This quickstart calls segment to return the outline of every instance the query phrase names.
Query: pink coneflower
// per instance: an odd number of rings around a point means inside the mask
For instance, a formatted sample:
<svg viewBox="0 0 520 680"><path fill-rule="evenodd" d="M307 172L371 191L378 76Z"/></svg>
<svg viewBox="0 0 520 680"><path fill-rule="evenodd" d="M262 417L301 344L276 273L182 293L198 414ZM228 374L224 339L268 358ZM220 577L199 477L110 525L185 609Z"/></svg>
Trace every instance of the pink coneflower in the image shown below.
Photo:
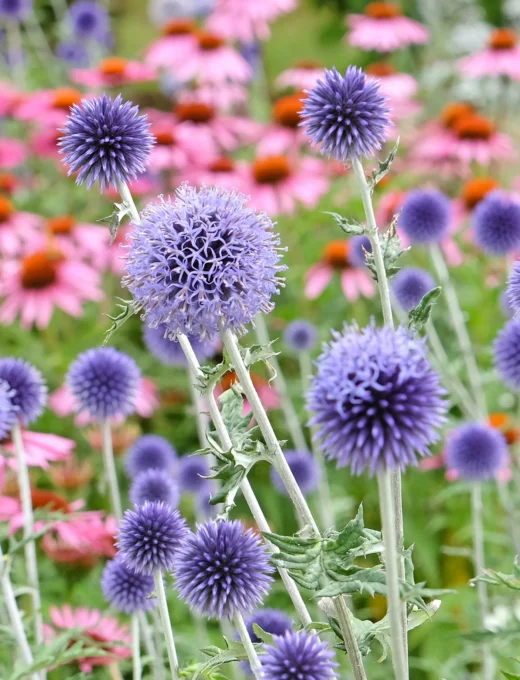
<svg viewBox="0 0 520 680"><path fill-rule="evenodd" d="M27 430L22 430L22 438L24 445L26 464L31 467L37 467L47 470L52 462L68 460L71 456L76 444L73 440L53 434L35 432ZM16 454L12 440L1 442L2 449L8 454L7 463L11 469L17 469Z"/></svg>
<svg viewBox="0 0 520 680"><path fill-rule="evenodd" d="M387 97L392 118L397 119L418 114L421 108L420 104L411 99L416 94L418 87L417 80L409 74L397 72L395 68L384 62L369 65L366 69L368 79L377 81L381 92Z"/></svg>
<svg viewBox="0 0 520 680"><path fill-rule="evenodd" d="M297 0L249 0L245 2L241 0L217 0L217 5L208 19L208 28L217 32L230 40L234 40L247 44L268 39L270 35L270 29L269 24L282 14L292 11L297 5Z"/></svg>
<svg viewBox="0 0 520 680"><path fill-rule="evenodd" d="M74 457L71 457L63 463L52 465L49 471L49 476L55 486L59 487L68 491L76 491L87 485L93 478L95 471L90 461L86 460L79 460Z"/></svg>
<svg viewBox="0 0 520 680"><path fill-rule="evenodd" d="M247 104L248 98L248 90L246 84L230 82L218 82L216 83L206 82L189 89L181 90L178 95L177 100L181 104L196 101L204 103L216 108L219 111L227 111L233 107L242 108Z"/></svg>
<svg viewBox="0 0 520 680"><path fill-rule="evenodd" d="M118 87L130 83L150 81L155 80L157 76L155 69L148 65L135 61L128 61L120 57L107 57L100 62L96 68L86 69L73 69L70 73L70 78L75 82L82 85L93 88Z"/></svg>
<svg viewBox="0 0 520 680"><path fill-rule="evenodd" d="M364 15L350 14L345 18L350 30L347 36L349 44L367 51L374 50L381 52L389 52L406 47L413 44L423 44L428 42L429 36L428 30L421 24L402 15L399 5L393 2L371 2L365 8Z"/></svg>
<svg viewBox="0 0 520 680"><path fill-rule="evenodd" d="M457 229L461 227L470 216L475 208L486 196L489 193L500 188L498 181L491 177L477 177L469 180L464 184L458 196L452 202L452 209L453 223ZM471 232L466 232L465 236L471 239Z"/></svg>
<svg viewBox="0 0 520 680"><path fill-rule="evenodd" d="M121 624L117 619L104 616L101 611L80 607L72 609L69 605L64 605L60 608L54 606L49 609L51 621L54 627L47 626L45 632L51 640L57 633L56 629L63 630L80 629L83 635L91 639L93 643L105 643L104 647L111 656L88 657L78 661L80 670L85 673L91 673L95 665L108 665L119 659L127 659L132 655L129 646L123 646L117 643L130 645L131 637L128 627Z"/></svg>
<svg viewBox="0 0 520 680"><path fill-rule="evenodd" d="M3 194L7 196L13 195L18 189L22 183L20 178L13 174L6 172L0 172L0 195Z"/></svg>
<svg viewBox="0 0 520 680"><path fill-rule="evenodd" d="M494 123L488 118L476 114L460 117L454 127L454 137L451 148L452 155L468 166L474 161L482 165L489 165L490 161L512 159L515 155L514 146L510 137L497 131Z"/></svg>
<svg viewBox="0 0 520 680"><path fill-rule="evenodd" d="M6 138L0 138L0 168L5 169L12 169L22 164L26 159L28 155L25 144L21 140Z"/></svg>
<svg viewBox="0 0 520 680"><path fill-rule="evenodd" d="M281 97L274 103L272 113L272 124L263 131L262 137L258 145L257 152L259 156L267 156L298 152L302 145L307 144L307 137L301 126L301 112L303 108L302 98L306 96L301 93Z"/></svg>
<svg viewBox="0 0 520 680"><path fill-rule="evenodd" d="M3 196L0 196L0 254L5 257L17 257L30 245L40 228L42 221L40 217L31 213L20 212L16 212L13 205L10 200Z"/></svg>
<svg viewBox="0 0 520 680"><path fill-rule="evenodd" d="M114 518L103 519L101 512L86 512L66 521L56 523L44 536L42 540L42 550L54 561L60 563L75 563L79 566L92 566L100 561L101 557L114 557L116 553L115 542L117 527ZM71 509L69 504L66 508Z"/></svg>
<svg viewBox="0 0 520 680"><path fill-rule="evenodd" d="M319 78L323 76L324 68L319 62L310 61L297 61L293 67L282 72L277 78L275 83L280 89L291 88L297 90L309 90L313 88Z"/></svg>
<svg viewBox="0 0 520 680"><path fill-rule="evenodd" d="M33 153L37 157L45 157L55 159L58 163L58 168L65 173L59 152L58 139L63 135L52 125L35 129L30 138L30 147Z"/></svg>
<svg viewBox="0 0 520 680"><path fill-rule="evenodd" d="M30 328L33 324L40 328L46 328L50 322L54 307L58 307L72 316L77 317L83 315L83 303L87 301L99 301L104 296L100 287L100 273L82 261L66 259L63 254L55 249L48 247L23 257L3 263L0 284L0 296L5 299L0 311L0 323L11 324L19 314L23 328Z"/></svg>
<svg viewBox="0 0 520 680"><path fill-rule="evenodd" d="M309 299L314 299L320 296L332 279L335 271L340 273L342 290L349 301L356 301L361 295L370 298L375 295L375 286L365 266L359 266L352 263L350 259L351 251L349 242L345 240L336 240L328 243L325 248L320 262L310 267L306 275L304 295Z"/></svg>
<svg viewBox="0 0 520 680"><path fill-rule="evenodd" d="M245 180L246 193L250 195L250 205L256 209L267 212L271 216L282 214L293 214L296 210L298 202L308 209L315 207L321 198L328 190L330 183L326 164L321 160L309 157L303 157L294 162L284 155L258 157L251 165L242 166Z"/></svg>
<svg viewBox="0 0 520 680"><path fill-rule="evenodd" d="M186 181L190 184L197 186L214 186L221 187L230 191L235 189L243 193L247 193L248 189L244 174L233 160L226 156L221 156L205 167L203 168L188 168L187 172L178 178L179 185Z"/></svg>
<svg viewBox="0 0 520 680"><path fill-rule="evenodd" d="M518 35L514 30L507 28L500 28L492 31L487 47L483 50L463 58L458 62L461 72L472 77L497 76L506 76L515 80L520 80L520 49L518 45Z"/></svg>
<svg viewBox="0 0 520 680"><path fill-rule="evenodd" d="M150 171L155 172L174 170L178 172L188 168L201 167L218 156L217 147L210 130L202 128L197 136L193 135L191 130L184 126L176 124L171 115L160 118L154 123L152 117L152 133L156 138L156 144L151 152L148 164Z"/></svg>
<svg viewBox="0 0 520 680"><path fill-rule="evenodd" d="M106 226L84 223L78 223L72 215L55 216L47 220L45 228L46 234L52 244L69 259L86 260L90 262L93 267L103 269L106 259L103 253L110 248L110 232Z"/></svg>
<svg viewBox="0 0 520 680"><path fill-rule="evenodd" d="M251 373L251 378L262 403L266 411L278 409L281 405L280 396L277 390L263 377L255 373ZM239 382L235 371L231 370L225 374L215 389L215 396L218 398L221 394L229 389L234 384ZM251 408L247 400L244 400L244 406L243 415L250 413Z"/></svg>
<svg viewBox="0 0 520 680"><path fill-rule="evenodd" d="M165 24L162 29L163 37L160 38L149 47L145 57L145 63L154 68L163 69L173 69L178 59L178 55L189 49L196 43L195 33L197 30L197 26L193 21L181 19L182 20L174 20Z"/></svg>
<svg viewBox="0 0 520 680"><path fill-rule="evenodd" d="M64 87L59 89L39 91L26 96L16 109L13 115L20 120L51 126L55 128L60 127L69 114L71 107L80 103L84 96L81 92L73 88Z"/></svg>
<svg viewBox="0 0 520 680"><path fill-rule="evenodd" d="M0 117L5 117L11 115L22 98L22 96L18 90L10 83L0 81Z"/></svg>

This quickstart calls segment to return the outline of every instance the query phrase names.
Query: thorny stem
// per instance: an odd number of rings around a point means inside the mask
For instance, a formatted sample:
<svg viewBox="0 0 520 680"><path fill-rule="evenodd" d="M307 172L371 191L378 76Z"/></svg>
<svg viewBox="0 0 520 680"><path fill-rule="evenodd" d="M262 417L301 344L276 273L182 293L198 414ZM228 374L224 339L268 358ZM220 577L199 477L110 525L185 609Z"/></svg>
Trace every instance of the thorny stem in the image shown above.
<svg viewBox="0 0 520 680"><path fill-rule="evenodd" d="M133 673L132 678L135 680L141 680L142 671L140 651L140 644L139 621L138 614L133 614L131 622L132 626L131 630L132 642Z"/></svg>
<svg viewBox="0 0 520 680"><path fill-rule="evenodd" d="M179 666L174 639L169 615L167 602L162 573L160 569L154 570L155 589L158 601L158 605L162 626L162 628L166 644L171 673L172 680L179 680Z"/></svg>
<svg viewBox="0 0 520 680"><path fill-rule="evenodd" d="M234 617L234 622L246 652L250 664L251 670L257 680L261 680L263 676L262 671L261 664L248 632L242 615L237 612Z"/></svg>
<svg viewBox="0 0 520 680"><path fill-rule="evenodd" d="M111 427L108 419L104 419L101 423L102 441L102 447L105 473L106 479L108 483L110 496L111 500L112 510L118 524L121 520L122 516L122 507L114 458L113 451Z"/></svg>
<svg viewBox="0 0 520 680"><path fill-rule="evenodd" d="M362 658L352 625L351 617L352 615L344 599L344 595L334 598L334 602L343 638L355 680L367 680L367 678L363 664Z"/></svg>

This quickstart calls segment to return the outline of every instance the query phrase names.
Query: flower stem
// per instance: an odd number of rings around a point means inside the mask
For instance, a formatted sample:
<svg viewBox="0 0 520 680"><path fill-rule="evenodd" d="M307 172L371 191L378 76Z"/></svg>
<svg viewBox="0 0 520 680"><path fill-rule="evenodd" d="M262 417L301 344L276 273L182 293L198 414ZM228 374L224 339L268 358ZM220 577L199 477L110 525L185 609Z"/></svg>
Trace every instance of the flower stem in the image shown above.
<svg viewBox="0 0 520 680"><path fill-rule="evenodd" d="M250 637L242 615L237 612L234 617L234 622L246 652L250 664L251 670L257 680L260 680L263 676L260 661Z"/></svg>
<svg viewBox="0 0 520 680"><path fill-rule="evenodd" d="M161 621L166 644L171 673L172 680L179 680L179 666L173 634L169 614L162 573L160 569L154 571L155 590L158 600L158 604Z"/></svg>
<svg viewBox="0 0 520 680"><path fill-rule="evenodd" d="M118 524L122 517L122 507L114 458L113 451L111 427L108 419L104 419L101 423L102 442L102 446L105 474L109 487L112 510Z"/></svg>
<svg viewBox="0 0 520 680"><path fill-rule="evenodd" d="M362 658L352 625L351 618L351 614L343 596L334 598L334 602L346 649L352 669L355 680L367 680L367 678L363 664Z"/></svg>
<svg viewBox="0 0 520 680"><path fill-rule="evenodd" d="M139 619L137 614L133 614L131 624L132 648L133 670L133 674L132 676L133 680L141 680L142 671L140 649Z"/></svg>
<svg viewBox="0 0 520 680"><path fill-rule="evenodd" d="M151 627L148 620L145 612L141 612L137 615L139 616L139 627L142 634L145 649L148 656L150 657L153 670L153 676L154 680L164 680L165 676L162 654L159 653L154 641Z"/></svg>
<svg viewBox="0 0 520 680"><path fill-rule="evenodd" d="M133 222L139 222L140 219L138 211L128 186L125 182L118 181L117 186L119 193L124 204L128 208Z"/></svg>

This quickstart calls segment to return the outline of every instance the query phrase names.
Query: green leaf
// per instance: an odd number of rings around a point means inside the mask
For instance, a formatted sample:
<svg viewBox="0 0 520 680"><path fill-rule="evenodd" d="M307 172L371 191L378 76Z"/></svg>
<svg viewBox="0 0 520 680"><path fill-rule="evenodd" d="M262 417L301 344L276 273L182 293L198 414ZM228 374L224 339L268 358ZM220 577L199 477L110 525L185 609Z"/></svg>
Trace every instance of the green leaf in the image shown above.
<svg viewBox="0 0 520 680"><path fill-rule="evenodd" d="M110 245L113 244L117 235L118 229L121 223L127 216L131 217L131 208L124 203L114 203L115 210L108 216L97 221L108 223L110 234L111 236Z"/></svg>
<svg viewBox="0 0 520 680"><path fill-rule="evenodd" d="M120 308L122 310L120 313L112 315L107 315L112 322L112 324L105 333L103 345L106 345L114 333L121 328L122 325L138 311L133 300L126 300L117 296L116 299L120 301L116 304L116 308Z"/></svg>
<svg viewBox="0 0 520 680"><path fill-rule="evenodd" d="M393 162L398 150L400 139L398 138L394 146L390 152L387 158L383 161L379 161L378 168L372 172L369 181L369 187L372 194L376 186L379 182L390 170Z"/></svg>
<svg viewBox="0 0 520 680"><path fill-rule="evenodd" d="M365 227L360 223L354 220L348 220L337 213L333 212L325 212L324 214L331 215L338 225L346 234L351 235L362 235L365 231Z"/></svg>
<svg viewBox="0 0 520 680"><path fill-rule="evenodd" d="M520 679L520 674L517 674L506 671L501 670L502 675L508 680L516 680Z"/></svg>
<svg viewBox="0 0 520 680"><path fill-rule="evenodd" d="M433 307L436 304L441 292L441 287L436 287L425 294L422 298L418 305L411 310L408 315L408 328L417 333L420 332L428 321L431 315Z"/></svg>
<svg viewBox="0 0 520 680"><path fill-rule="evenodd" d="M426 588L424 582L415 584L414 567L412 557L414 547L413 545L404 552L405 582L400 584L401 598L424 612L428 612L428 606L423 598L434 599L446 594L450 594L456 591L445 589L434 589Z"/></svg>
<svg viewBox="0 0 520 680"><path fill-rule="evenodd" d="M374 234L374 238L379 239L380 247L382 252L385 271L388 278L392 278L401 269L397 264L400 257L409 250L409 248L403 249L401 246L401 242L397 232L397 222L400 214L394 216L391 224L383 234L379 233ZM367 266L371 272L374 279L377 283L378 277L373 253L367 253L365 258Z"/></svg>
<svg viewBox="0 0 520 680"><path fill-rule="evenodd" d="M518 561L518 555L515 558L513 569L513 574L505 574L499 571L489 569L485 569L483 573L475 578L471 579L470 584L475 585L478 581L493 585L501 585L513 590L520 590L520 571Z"/></svg>
<svg viewBox="0 0 520 680"><path fill-rule="evenodd" d="M248 658L242 643L237 641L231 641L224 637L226 646L224 649L214 646L210 646L202 649L201 652L210 657L209 661L198 665L192 677L192 680L198 680L203 677L206 672L216 669L224 664L240 661L247 661ZM257 650L262 646L259 644L253 644Z"/></svg>
<svg viewBox="0 0 520 680"><path fill-rule="evenodd" d="M206 394L210 393L230 369L230 365L226 357L224 360L215 366L199 366L202 374L198 376L195 386L202 394Z"/></svg>
<svg viewBox="0 0 520 680"><path fill-rule="evenodd" d="M252 624L254 634L265 644L273 644L274 640L273 635L263 630L256 622Z"/></svg>
<svg viewBox="0 0 520 680"><path fill-rule="evenodd" d="M276 371L269 363L269 359L279 354L279 352L275 352L272 346L276 340L273 340L264 345L259 344L248 347L244 347L240 346L240 351L242 355L244 363L248 369L255 364L259 362L264 362L271 373L271 381L276 375Z"/></svg>

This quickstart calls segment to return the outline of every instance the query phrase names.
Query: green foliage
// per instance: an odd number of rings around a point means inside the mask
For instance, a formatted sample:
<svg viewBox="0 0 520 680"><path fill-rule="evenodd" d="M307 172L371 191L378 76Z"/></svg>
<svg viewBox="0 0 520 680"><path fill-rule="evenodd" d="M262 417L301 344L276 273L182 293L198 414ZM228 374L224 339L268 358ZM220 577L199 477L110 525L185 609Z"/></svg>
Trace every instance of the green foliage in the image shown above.
<svg viewBox="0 0 520 680"><path fill-rule="evenodd" d="M210 658L207 662L195 663L191 664L180 672L181 678L185 678L191 680L218 680L222 679L225 680L225 676L221 675L217 670L222 666L231 663L248 660L243 644L237 641L231 641L224 637L225 647L221 648L213 645L205 647L200 651ZM253 646L258 649L262 647L259 643Z"/></svg>
<svg viewBox="0 0 520 680"><path fill-rule="evenodd" d="M424 295L416 307L411 310L408 315L408 328L417 334L421 331L430 318L434 306L437 302L442 291L441 287L436 287Z"/></svg>
<svg viewBox="0 0 520 680"><path fill-rule="evenodd" d="M114 203L115 210L108 216L97 221L107 223L108 225L111 237L110 244L111 246L113 244L116 238L119 227L126 217L131 217L131 211L129 206L125 203Z"/></svg>
<svg viewBox="0 0 520 680"><path fill-rule="evenodd" d="M376 235L379 239L385 269L387 278L392 278L401 269L397 264L398 260L406 253L408 249L402 249L400 238L397 233L397 223L399 215L395 215L389 228L382 234L379 233ZM366 253L366 263L375 281L379 281L373 253Z"/></svg>
<svg viewBox="0 0 520 680"><path fill-rule="evenodd" d="M346 234L350 236L357 235L361 235L365 233L365 229L364 225L354 220L348 220L337 213L333 212L325 212L325 214L332 216L337 224Z"/></svg>
<svg viewBox="0 0 520 680"><path fill-rule="evenodd" d="M370 192L372 193L377 185L389 172L398 150L399 146L399 137L385 160L378 162L378 167L372 171L369 181Z"/></svg>
<svg viewBox="0 0 520 680"><path fill-rule="evenodd" d="M122 310L120 313L112 315L108 315L108 318L112 321L112 325L106 330L103 342L103 345L106 345L112 337L116 331L120 329L122 325L128 321L138 310L135 305L133 300L126 300L117 296L116 298L119 302L116 303L116 308L120 308Z"/></svg>
<svg viewBox="0 0 520 680"><path fill-rule="evenodd" d="M470 583L475 584L480 581L492 585L498 585L505 586L512 590L520 590L520 562L518 554L514 561L512 574L505 574L499 571L489 569L485 569L482 574L472 579Z"/></svg>

